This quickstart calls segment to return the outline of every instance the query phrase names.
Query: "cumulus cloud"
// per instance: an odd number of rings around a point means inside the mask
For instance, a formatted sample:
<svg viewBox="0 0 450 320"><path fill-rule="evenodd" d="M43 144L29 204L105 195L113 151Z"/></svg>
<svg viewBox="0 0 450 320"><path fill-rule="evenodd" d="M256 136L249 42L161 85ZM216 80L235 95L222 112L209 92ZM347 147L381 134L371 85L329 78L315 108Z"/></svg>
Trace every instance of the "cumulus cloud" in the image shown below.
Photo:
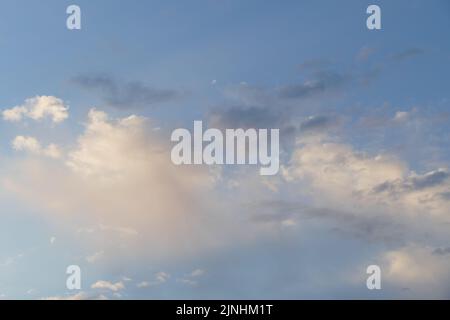
<svg viewBox="0 0 450 320"><path fill-rule="evenodd" d="M216 181L207 167L187 166L177 167L172 164L170 158L170 142L160 137L160 133L151 130L150 120L133 115L125 118L111 119L106 113L93 109L89 113L84 132L79 136L75 145L67 150L67 156L59 161L50 163L40 158L17 159L10 163L9 172L2 180L3 187L36 208L45 213L48 218L65 221L83 234L83 239L99 246L106 242L108 247L102 247L107 253L112 247L118 254L111 258L119 260L133 253L125 248L133 248L134 253L145 257L150 255L164 257L183 255L224 245L229 235L237 232L231 223L225 223L229 218L219 212L226 209L217 205L214 189Z"/></svg>
<svg viewBox="0 0 450 320"><path fill-rule="evenodd" d="M60 123L68 118L68 111L69 107L59 98L52 96L37 96L33 98L26 99L23 105L16 106L10 109L7 109L2 112L3 119L7 121L16 122L23 120L23 118L30 118L34 120L39 120L47 118L51 119L53 123Z"/></svg>
<svg viewBox="0 0 450 320"><path fill-rule="evenodd" d="M308 204L300 204L280 202L275 203L275 208L284 213L280 215L267 214L253 217L265 221L277 221L302 217L327 219L336 222L339 229L366 239L402 243L415 240L430 233L446 238L447 234L443 226L447 223L449 211L448 201L440 195L450 189L447 169L439 169L420 175L409 169L407 164L392 156L379 154L371 155L356 150L348 144L322 141L303 143L294 151L290 163L283 168L283 177L299 192L294 192L295 196L308 198Z"/></svg>
<svg viewBox="0 0 450 320"><path fill-rule="evenodd" d="M52 158L60 158L62 154L59 147L54 144L50 144L46 147L42 147L40 142L36 138L27 136L17 136L12 142L12 146L14 150L19 151L23 151L38 155L43 155Z"/></svg>
<svg viewBox="0 0 450 320"><path fill-rule="evenodd" d="M428 297L437 297L448 294L450 277L450 258L447 256L433 255L433 248L414 245L409 246L389 251L383 254L382 260L385 267L382 269L385 282L391 285L395 285L402 288L407 288L412 291Z"/></svg>

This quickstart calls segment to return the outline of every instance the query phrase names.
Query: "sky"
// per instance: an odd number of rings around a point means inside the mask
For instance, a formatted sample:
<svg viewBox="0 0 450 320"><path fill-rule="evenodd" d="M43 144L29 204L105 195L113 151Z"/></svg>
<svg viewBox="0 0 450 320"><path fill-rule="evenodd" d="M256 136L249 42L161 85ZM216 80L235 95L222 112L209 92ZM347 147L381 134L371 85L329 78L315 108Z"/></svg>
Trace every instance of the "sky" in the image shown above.
<svg viewBox="0 0 450 320"><path fill-rule="evenodd" d="M450 41L450 2L443 0L347 1L258 1L252 0L130 1L110 0L44 1L2 0L0 12L0 299L381 299L450 298ZM170 160L171 132L178 127L192 129L195 119L212 128L280 128L280 170L276 176L261 176L257 167L249 165L174 165ZM81 8L81 30L66 29L66 8L74 3ZM381 8L382 30L368 30L366 8L373 3ZM72 264L81 267L81 290L68 290L66 268ZM381 290L367 290L367 266L378 265L381 270Z"/></svg>

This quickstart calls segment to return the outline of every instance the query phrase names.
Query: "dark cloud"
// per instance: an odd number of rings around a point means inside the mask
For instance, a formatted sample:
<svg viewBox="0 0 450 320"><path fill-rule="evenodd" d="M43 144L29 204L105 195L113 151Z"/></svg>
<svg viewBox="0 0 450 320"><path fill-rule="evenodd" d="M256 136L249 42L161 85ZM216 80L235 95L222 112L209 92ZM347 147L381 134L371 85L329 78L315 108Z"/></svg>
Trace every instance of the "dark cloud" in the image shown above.
<svg viewBox="0 0 450 320"><path fill-rule="evenodd" d="M402 61L419 55L424 53L425 52L421 49L417 48L412 48L392 55L392 60L397 61Z"/></svg>
<svg viewBox="0 0 450 320"><path fill-rule="evenodd" d="M417 190L419 190L431 187L442 184L446 179L450 176L448 171L443 170L437 170L426 174L422 176L415 177L411 179L411 185L412 189Z"/></svg>
<svg viewBox="0 0 450 320"><path fill-rule="evenodd" d="M176 98L180 95L177 91L168 89L157 89L146 85L138 81L133 81L124 83L119 82L109 75L80 75L72 79L72 81L83 89L90 90L99 94L106 104L113 107L120 108L144 108L153 106L157 104L169 101Z"/></svg>
<svg viewBox="0 0 450 320"><path fill-rule="evenodd" d="M344 234L350 235L368 241L380 241L391 244L398 244L403 243L406 235L403 225L386 216L380 215L375 216L371 215L364 215L330 208L310 207L298 202L294 202L279 200L273 201L263 201L249 206L252 213L251 220L260 223L270 223L281 224L287 220L297 221L308 219L317 219L326 220L332 223L331 226L334 231Z"/></svg>
<svg viewBox="0 0 450 320"><path fill-rule="evenodd" d="M400 181L387 181L375 187L373 190L374 193L389 192L394 195L400 193L415 191L418 191L440 185L446 182L446 181L450 176L450 174L447 170L440 169L425 174L413 177Z"/></svg>
<svg viewBox="0 0 450 320"><path fill-rule="evenodd" d="M335 123L336 119L326 116L317 116L301 122L305 117L304 113L308 112L308 107L302 107L297 99L315 97L332 90L337 89L348 81L350 77L339 73L328 71L323 71L319 72L314 72L310 78L299 84L293 85L289 85L276 88L268 88L252 86L246 84L227 88L225 92L227 97L236 101L227 108L219 108L210 113L210 123L224 127L259 128L278 128L286 133L293 133L301 128L305 131L329 126ZM307 63L313 65L321 63L317 62Z"/></svg>
<svg viewBox="0 0 450 320"><path fill-rule="evenodd" d="M442 248L438 248L433 251L433 254L438 255L446 255L450 254L450 247L446 247Z"/></svg>
<svg viewBox="0 0 450 320"><path fill-rule="evenodd" d="M450 200L450 192L444 192L440 194L441 197L446 200Z"/></svg>

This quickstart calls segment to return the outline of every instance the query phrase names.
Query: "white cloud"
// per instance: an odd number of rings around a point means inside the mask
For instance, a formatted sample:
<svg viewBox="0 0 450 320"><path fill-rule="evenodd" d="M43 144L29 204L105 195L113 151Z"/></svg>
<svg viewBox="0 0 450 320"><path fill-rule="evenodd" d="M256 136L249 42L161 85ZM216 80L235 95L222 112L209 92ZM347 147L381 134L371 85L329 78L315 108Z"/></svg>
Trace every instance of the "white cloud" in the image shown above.
<svg viewBox="0 0 450 320"><path fill-rule="evenodd" d="M193 270L190 275L192 277L199 277L204 275L205 274L205 270L201 269L195 269L197 270Z"/></svg>
<svg viewBox="0 0 450 320"><path fill-rule="evenodd" d="M143 281L137 284L137 287L140 288L144 288L157 285L164 283L170 279L170 274L169 274L165 272L159 272L155 274L155 280L151 281Z"/></svg>
<svg viewBox="0 0 450 320"><path fill-rule="evenodd" d="M29 295L33 295L37 293L37 290L32 288L32 289L27 290L26 294L27 293Z"/></svg>
<svg viewBox="0 0 450 320"><path fill-rule="evenodd" d="M410 117L410 112L404 111L397 111L394 117L394 121L403 122L403 121L407 121Z"/></svg>
<svg viewBox="0 0 450 320"><path fill-rule="evenodd" d="M335 205L340 204L342 208L354 208L354 202L349 203L349 199L367 204L369 196L374 188L388 180L402 179L405 175L406 171L405 165L397 159L383 155L371 156L355 151L351 146L344 144L323 142L303 144L294 152L290 163L282 172L287 181L302 181L315 191L319 201L326 199Z"/></svg>
<svg viewBox="0 0 450 320"><path fill-rule="evenodd" d="M197 281L189 279L178 279L177 281L180 283L191 286L195 286L199 283Z"/></svg>
<svg viewBox="0 0 450 320"><path fill-rule="evenodd" d="M206 272L205 270L201 269L195 269L189 274L185 277L183 278L177 279L177 282L187 285L191 286L195 286L198 285L198 281L197 279L203 276Z"/></svg>
<svg viewBox="0 0 450 320"><path fill-rule="evenodd" d="M51 219L64 219L81 232L86 231L83 241L90 241L94 248L104 244L106 236L109 240L103 250L131 247L140 255L179 256L223 245L236 230L233 224L224 222L230 218L211 208L217 208L216 198L214 194L215 180L210 175L208 168L193 166L174 166L170 160L170 143L158 133L148 129L149 120L136 116L111 120L106 113L93 109L89 113L84 133L80 135L75 146L67 150L67 156L58 161L49 162L42 158L14 159L7 170L10 174L3 177L2 183L6 190L15 194L31 206L37 207ZM19 148L30 150L42 150L39 144L23 138ZM131 250L125 250L112 259L121 259L125 255L131 254ZM30 143L33 147L24 147Z"/></svg>
<svg viewBox="0 0 450 320"><path fill-rule="evenodd" d="M369 209L380 212L388 213L392 211L405 214L405 218L410 214L423 212L443 217L449 213L447 201L440 195L450 191L450 182L448 169L442 168L422 174L418 174L408 168L407 164L391 156L385 155L379 155L371 156L355 150L349 145L337 143L318 142L303 144L294 152L290 164L283 171L283 175L288 182L300 181L306 184L312 196L322 207L326 205L341 210L355 211L355 207L360 212Z"/></svg>
<svg viewBox="0 0 450 320"><path fill-rule="evenodd" d="M388 251L381 257L383 262L382 275L386 284L392 286L396 286L402 288L406 288L423 297L435 297L444 296L447 292L450 279L450 255L436 255L432 247L421 246L412 244L395 250Z"/></svg>
<svg viewBox="0 0 450 320"><path fill-rule="evenodd" d="M110 290L116 292L125 289L125 286L123 282L122 281L115 283L114 283L107 281L105 281L101 280L96 282L90 287L93 289L103 289Z"/></svg>
<svg viewBox="0 0 450 320"><path fill-rule="evenodd" d="M42 300L87 300L88 298L88 297L84 292L80 292L73 295L61 296L52 296L43 298Z"/></svg>
<svg viewBox="0 0 450 320"><path fill-rule="evenodd" d="M14 150L19 151L23 151L38 155L43 155L52 158L60 158L62 154L58 146L54 144L50 144L46 147L42 147L39 141L35 137L25 136L17 136L12 142L12 146Z"/></svg>
<svg viewBox="0 0 450 320"><path fill-rule="evenodd" d="M170 275L168 273L164 272L158 272L155 276L157 282L162 283L167 281L170 277Z"/></svg>
<svg viewBox="0 0 450 320"><path fill-rule="evenodd" d="M26 99L24 105L16 106L10 109L7 109L2 112L4 120L14 122L21 121L25 117L35 120L40 120L46 118L50 118L55 123L60 123L68 118L68 108L61 99L53 96L37 96L33 98Z"/></svg>
<svg viewBox="0 0 450 320"><path fill-rule="evenodd" d="M21 253L19 254L15 255L17 256L8 257L2 262L0 262L0 267L7 267L17 262L18 260L23 258L24 256L25 255Z"/></svg>
<svg viewBox="0 0 450 320"><path fill-rule="evenodd" d="M151 285L150 282L146 281L143 281L137 284L138 289L139 288L145 288L150 286Z"/></svg>
<svg viewBox="0 0 450 320"><path fill-rule="evenodd" d="M100 252L95 252L95 253L86 257L86 261L90 263L94 263L98 261L103 258L104 254L104 251L98 251Z"/></svg>

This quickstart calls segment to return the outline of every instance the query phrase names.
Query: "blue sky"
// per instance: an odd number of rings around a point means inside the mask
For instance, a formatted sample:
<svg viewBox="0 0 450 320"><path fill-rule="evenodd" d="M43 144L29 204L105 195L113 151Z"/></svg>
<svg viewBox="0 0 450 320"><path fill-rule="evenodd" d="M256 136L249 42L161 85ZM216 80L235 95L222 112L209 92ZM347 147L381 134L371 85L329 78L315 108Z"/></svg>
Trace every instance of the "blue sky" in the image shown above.
<svg viewBox="0 0 450 320"><path fill-rule="evenodd" d="M0 297L26 299L82 297L87 298L378 298L450 297L449 171L450 43L450 4L446 1L216 1L76 1L82 12L82 30L69 31L66 27L66 7L76 2L49 0L42 2L4 0L0 9L0 111L24 105L27 98L50 96L59 99L57 104L68 108L66 120L25 117L18 121L0 120ZM169 160L171 130L181 127L191 128L195 119L220 128L281 128L282 167L277 177L261 178L252 167L174 167ZM367 291L365 268L372 263L382 266L383 290ZM66 266L80 264L83 274L81 291L66 290ZM366 28L366 7L372 3L382 7L382 30L371 31ZM40 147L12 146L17 136L36 139ZM100 280L121 285L113 289L91 287ZM58 154L49 156L49 145L58 147Z"/></svg>

